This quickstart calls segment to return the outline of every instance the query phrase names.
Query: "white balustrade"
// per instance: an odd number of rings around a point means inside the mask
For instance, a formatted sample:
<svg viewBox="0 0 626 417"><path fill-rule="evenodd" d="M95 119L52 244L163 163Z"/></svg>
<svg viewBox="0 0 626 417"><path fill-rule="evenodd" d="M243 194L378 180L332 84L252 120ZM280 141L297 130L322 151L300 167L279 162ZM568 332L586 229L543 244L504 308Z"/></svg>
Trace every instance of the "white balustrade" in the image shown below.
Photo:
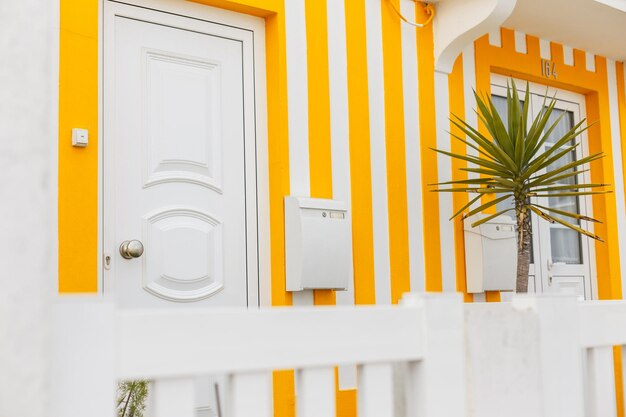
<svg viewBox="0 0 626 417"><path fill-rule="evenodd" d="M223 417L273 416L272 370L295 369L296 409L297 417L335 417L336 365L357 366L357 416L436 417L458 416L485 417L507 416L578 417L608 417L616 415L613 346L626 346L626 302L583 302L567 297L515 297L511 303L463 304L459 294L418 295L406 294L400 306L281 308L250 310L119 311L111 304L87 300L62 302L53 309L52 367L55 382L51 390L52 417L113 417L115 408L114 393L116 381L127 379L151 379L148 412L150 417L195 417L195 377L207 375L227 375L220 405Z"/></svg>
<svg viewBox="0 0 626 417"><path fill-rule="evenodd" d="M463 416L463 347L463 303L459 294L437 296L412 297L404 306L389 306L243 310L188 309L174 312L150 310L118 311L110 304L86 301L62 303L56 307L55 325L56 381L54 416L65 417L94 416L111 417L114 409L113 390L118 379L148 379L152 381L148 407L150 417L192 417L194 413L194 378L203 375L227 374L229 382L223 403L223 416L269 416L273 415L271 370L296 369L297 417L314 417L335 416L335 367L339 365L358 365L358 404L360 416L392 415L394 406L393 363L410 364L410 400L421 399L429 402L415 416L433 417L446 415L445 410L457 409L455 416ZM454 407L428 400L451 398L459 399Z"/></svg>

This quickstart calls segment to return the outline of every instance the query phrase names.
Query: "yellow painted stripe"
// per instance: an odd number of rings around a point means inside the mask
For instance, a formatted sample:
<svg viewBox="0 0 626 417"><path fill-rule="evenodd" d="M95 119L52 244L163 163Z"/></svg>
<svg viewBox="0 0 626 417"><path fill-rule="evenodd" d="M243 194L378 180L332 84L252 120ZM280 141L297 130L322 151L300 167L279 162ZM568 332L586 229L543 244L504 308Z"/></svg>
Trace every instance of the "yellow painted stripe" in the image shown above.
<svg viewBox="0 0 626 417"><path fill-rule="evenodd" d="M283 0L187 0L194 2L207 5L221 8L237 12L262 17L266 17L272 15L278 11L282 10Z"/></svg>
<svg viewBox="0 0 626 417"><path fill-rule="evenodd" d="M335 368L335 375L336 397L336 416L341 417L357 417L357 389L339 390L339 381L338 368Z"/></svg>
<svg viewBox="0 0 626 417"><path fill-rule="evenodd" d="M425 247L425 285L426 291L442 291L441 262L439 224L439 206L438 197L427 184L437 183L438 175L436 154L430 149L436 147L436 129L434 87L434 50L432 24L417 30L418 60L420 138L422 170L423 198L424 236L428 236L428 243ZM424 21L427 17L423 7L417 6L416 11L416 21Z"/></svg>
<svg viewBox="0 0 626 417"><path fill-rule="evenodd" d="M595 231L605 239L606 243L596 242L597 270L599 294L600 299L622 299L620 263L617 230L617 216L615 195L612 193L593 198L593 210L595 215L598 211L603 215L601 219L604 223L596 225ZM610 184L614 184L612 157L622 157L614 156L612 150L610 120L610 112L608 96L606 67L607 63L605 58L596 57L596 72L603 81L603 85L598 90L597 94L587 95L587 105L588 119L592 121L599 120L599 123L589 128L589 153L603 151L606 155L605 159L591 163L591 180Z"/></svg>
<svg viewBox="0 0 626 417"><path fill-rule="evenodd" d="M85 2L81 0L62 0L60 4L60 40L59 97L58 192L58 253L59 292L96 292L98 288L98 140L98 1ZM74 126L90 130L90 145L85 148L75 148L71 146L71 130Z"/></svg>
<svg viewBox="0 0 626 417"><path fill-rule="evenodd" d="M310 185L310 192L312 198L332 198L332 164L330 132L330 109L327 10L326 1L314 0L305 0L307 54L308 86L308 114ZM335 292L331 290L315 290L314 295L314 305L336 305ZM351 406L344 403L351 398L341 395L336 381L336 407L342 407ZM334 379L338 379L336 368Z"/></svg>
<svg viewBox="0 0 626 417"><path fill-rule="evenodd" d="M461 54L456 60L448 79L449 93L450 113L459 117L465 119L464 87L463 70L463 58ZM473 301L473 295L467 293L466 287L465 252L463 230L463 223L460 217L452 220L454 224L456 271L456 287L457 291L464 293L464 298L467 303ZM452 180L467 179L467 174L459 169L466 167L467 163L457 159L452 159ZM468 195L464 193L454 193L453 198L453 212L456 212L468 202ZM460 141L451 136L451 152L459 154L466 154L466 145ZM460 129L451 123L450 126L450 132L458 136L463 137L464 135ZM441 219L441 221L447 221L447 219Z"/></svg>
<svg viewBox="0 0 626 417"><path fill-rule="evenodd" d="M353 389L351 390L340 391L337 398L336 409L336 417L357 417L357 391Z"/></svg>
<svg viewBox="0 0 626 417"><path fill-rule="evenodd" d="M397 303L405 292L410 291L410 277L408 231L408 214L407 201L405 141L402 73L401 22L388 1L383 1L381 8L383 47L383 57L385 100L385 115L387 174L387 180L390 258L391 296L391 303ZM396 7L400 8L398 0L389 0L394 2Z"/></svg>
<svg viewBox="0 0 626 417"><path fill-rule="evenodd" d="M326 1L314 0L305 0L307 44L308 94L309 124L310 193L313 198L332 198L332 168L331 163L329 79L328 66L327 16ZM314 295L314 301L316 305L335 305L335 291L327 290L315 290Z"/></svg>
<svg viewBox="0 0 626 417"><path fill-rule="evenodd" d="M349 123L350 139L350 171L352 180L351 189L354 265L355 304L375 304L375 295L373 243L372 194L369 137L369 118L368 95L365 13L365 3L361 0L345 0L348 79Z"/></svg>
<svg viewBox="0 0 626 417"><path fill-rule="evenodd" d="M622 154L621 156L622 160L622 166L625 188L624 192L626 193L626 78L625 80L626 72L626 65L622 62L616 62L616 69L617 89L618 97L618 106L620 129L620 134L622 146L621 148ZM626 241L621 243L626 244Z"/></svg>
<svg viewBox="0 0 626 417"><path fill-rule="evenodd" d="M490 81L491 69L489 65L489 61L482 61L477 54L476 59L476 91L480 94L484 94L491 95L491 86ZM499 291L485 291L485 301L490 302L500 302L500 295ZM482 134L487 135L488 133L486 128L479 118L478 125L478 129ZM482 54L485 48L481 44L477 43L476 46ZM488 42L488 34L481 39L481 42ZM505 39L501 39L504 46Z"/></svg>
<svg viewBox="0 0 626 417"><path fill-rule="evenodd" d="M269 177L271 275L271 296L272 306L292 305L291 293L286 292L285 283L284 210L283 197L289 194L289 162L287 108L287 97L284 12L281 8L277 13L266 18L266 66L268 121L268 136L270 143L268 157ZM293 371L273 372L273 393L274 413L275 417L295 417L295 392Z"/></svg>
<svg viewBox="0 0 626 417"><path fill-rule="evenodd" d="M271 271L272 306L278 306L291 305L291 294L285 291L285 283L284 213L283 200L284 196L289 194L289 164L287 110L286 62L285 49L285 29L284 14L280 13L266 18L266 44L268 107L268 134L271 143L269 147L269 187L270 221Z"/></svg>
<svg viewBox="0 0 626 417"><path fill-rule="evenodd" d="M617 192L626 192L626 167L624 163L626 159L626 95L625 67L623 62L616 62L615 66L616 86L617 92L618 120L611 120L611 123L618 123L620 129L621 151L621 155L613 155L614 158L621 158L622 164L622 176L625 181L622 190L614 190ZM614 358L615 390L616 394L617 416L622 417L626 416L626 410L624 402L624 386L622 361L624 360L621 347L616 346L613 348ZM620 284L621 298L623 298L624 290ZM620 244L622 245L626 244L623 240ZM614 298L619 298L615 295Z"/></svg>

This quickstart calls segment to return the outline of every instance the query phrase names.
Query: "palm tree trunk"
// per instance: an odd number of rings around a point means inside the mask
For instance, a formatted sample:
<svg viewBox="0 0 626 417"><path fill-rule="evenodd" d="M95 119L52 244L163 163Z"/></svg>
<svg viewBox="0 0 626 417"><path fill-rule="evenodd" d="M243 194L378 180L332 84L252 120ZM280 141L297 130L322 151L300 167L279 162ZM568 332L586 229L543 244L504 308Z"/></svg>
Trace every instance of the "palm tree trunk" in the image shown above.
<svg viewBox="0 0 626 417"><path fill-rule="evenodd" d="M525 206L518 210L516 210L517 214L518 238L517 264L516 293L527 293L528 287L530 257L531 241L531 231L530 214Z"/></svg>
<svg viewBox="0 0 626 417"><path fill-rule="evenodd" d="M121 417L126 417L126 413L128 406L133 394L134 388L134 383L131 383L125 405L121 415Z"/></svg>

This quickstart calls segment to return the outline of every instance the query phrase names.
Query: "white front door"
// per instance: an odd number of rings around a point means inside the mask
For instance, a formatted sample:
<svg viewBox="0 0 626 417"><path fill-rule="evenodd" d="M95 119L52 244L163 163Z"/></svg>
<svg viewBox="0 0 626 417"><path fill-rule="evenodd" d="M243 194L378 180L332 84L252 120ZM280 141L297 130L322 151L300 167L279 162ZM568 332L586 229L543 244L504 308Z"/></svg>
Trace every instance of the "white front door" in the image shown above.
<svg viewBox="0 0 626 417"><path fill-rule="evenodd" d="M589 243L589 238L580 235L574 231L558 224L551 224L533 214L532 219L533 236L528 291L532 293L553 293L572 294L587 299L593 298L592 289L592 276L593 269L591 253L594 247ZM548 126L563 113L565 114L547 142L546 147L551 146L554 141L560 138L585 116L584 96L566 91L549 89L547 93L550 98L556 93L557 103ZM591 199L586 197L543 197L534 201L543 206L586 215L591 214ZM492 75L492 97L500 115L506 119L506 79L500 76ZM531 96L530 111L532 118L536 117L542 110L546 87L531 83L530 88ZM584 134L575 139L582 145L549 169L555 169L559 166L588 154L587 136ZM586 222L576 223L575 219L563 218L568 222L579 225L590 230L593 226ZM588 173L578 175L575 182L590 182ZM516 81L517 89L525 91L526 81ZM498 205L498 210L506 208L513 203L508 201Z"/></svg>
<svg viewBox="0 0 626 417"><path fill-rule="evenodd" d="M104 50L103 242L104 294L113 293L121 308L155 307L176 309L202 306L258 306L257 165L255 78L255 43L262 39L262 19L167 0L135 0L150 9L105 1ZM224 416L219 399L226 388L223 377L200 377L196 385L197 417ZM138 241L145 247L142 256L125 258L118 248L126 241ZM155 7L167 8L171 13L156 11ZM182 16L190 10L192 18ZM218 23L226 16L227 24Z"/></svg>
<svg viewBox="0 0 626 417"><path fill-rule="evenodd" d="M255 153L253 40L251 31L131 6L106 4L113 12L107 14L105 45L105 125L104 182L105 290L114 288L117 303L123 307L245 306L258 304L254 281L258 280L256 269L256 199L255 166L247 164L246 153ZM118 248L125 242L135 240L143 243L144 251L138 258L125 259Z"/></svg>
<svg viewBox="0 0 626 417"><path fill-rule="evenodd" d="M540 270L541 286L544 293L558 293L576 295L582 298L592 298L591 291L591 272L589 254L589 239L570 229L557 223L552 224L538 219L536 240L539 251L535 268ZM571 129L582 119L584 99L570 93L567 97L571 100L558 100L550 120L549 125L553 123L564 113L563 117L556 128L548 139L545 146L549 147ZM590 212L590 199L583 197L573 196L569 197L545 197L536 199L542 206L573 213L586 214ZM554 170L587 154L586 135L574 139L582 145L547 169ZM568 222L586 229L590 228L589 222L581 221L553 213L552 215L559 217ZM584 172L575 178L570 178L563 181L561 185L586 182L591 182ZM543 97L533 94L533 107L535 114L542 110L543 103Z"/></svg>

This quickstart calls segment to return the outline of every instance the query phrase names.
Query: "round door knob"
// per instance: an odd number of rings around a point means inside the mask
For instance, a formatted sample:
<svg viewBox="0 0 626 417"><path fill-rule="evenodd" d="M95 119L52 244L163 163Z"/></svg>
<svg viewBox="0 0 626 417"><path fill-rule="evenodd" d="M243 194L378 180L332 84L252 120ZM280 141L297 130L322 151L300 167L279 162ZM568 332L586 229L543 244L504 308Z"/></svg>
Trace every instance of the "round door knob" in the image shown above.
<svg viewBox="0 0 626 417"><path fill-rule="evenodd" d="M120 246L119 250L122 257L126 259L131 259L140 257L144 251L144 247L142 243L138 240L125 240Z"/></svg>

